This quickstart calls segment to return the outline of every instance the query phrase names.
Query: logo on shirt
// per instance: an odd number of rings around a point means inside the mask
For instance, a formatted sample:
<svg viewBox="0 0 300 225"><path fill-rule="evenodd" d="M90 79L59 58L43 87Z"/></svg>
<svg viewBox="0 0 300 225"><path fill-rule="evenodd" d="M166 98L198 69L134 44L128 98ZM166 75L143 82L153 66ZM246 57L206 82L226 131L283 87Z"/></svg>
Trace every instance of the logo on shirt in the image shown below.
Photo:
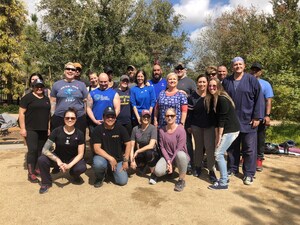
<svg viewBox="0 0 300 225"><path fill-rule="evenodd" d="M74 92L76 91L71 88L68 88L64 90L64 92L67 97L66 98L66 102L71 102L75 101L75 98L73 96L73 92Z"/></svg>
<svg viewBox="0 0 300 225"><path fill-rule="evenodd" d="M112 135L112 138L119 138L119 135Z"/></svg>

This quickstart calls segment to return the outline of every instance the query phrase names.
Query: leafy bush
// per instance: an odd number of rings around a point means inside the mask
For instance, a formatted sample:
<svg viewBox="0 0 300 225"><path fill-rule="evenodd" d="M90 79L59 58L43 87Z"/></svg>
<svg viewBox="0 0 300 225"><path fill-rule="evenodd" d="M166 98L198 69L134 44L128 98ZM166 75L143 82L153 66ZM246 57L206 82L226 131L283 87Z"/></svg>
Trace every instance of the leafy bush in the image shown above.
<svg viewBox="0 0 300 225"><path fill-rule="evenodd" d="M19 106L17 105L3 105L1 106L0 107L0 114L3 113L10 113L17 114L19 110Z"/></svg>

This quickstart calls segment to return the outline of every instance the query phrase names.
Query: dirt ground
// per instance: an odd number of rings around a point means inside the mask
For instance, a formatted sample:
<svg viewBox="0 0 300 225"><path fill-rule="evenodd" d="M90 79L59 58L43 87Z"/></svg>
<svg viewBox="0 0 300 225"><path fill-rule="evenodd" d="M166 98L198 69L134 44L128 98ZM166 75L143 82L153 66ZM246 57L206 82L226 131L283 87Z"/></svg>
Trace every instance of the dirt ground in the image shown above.
<svg viewBox="0 0 300 225"><path fill-rule="evenodd" d="M1 182L0 195L0 224L111 224L229 224L242 225L263 224L300 224L300 176L299 157L274 155L267 155L264 164L264 171L256 174L256 178L251 186L244 186L240 177L231 177L228 191L214 191L207 189L208 183L207 174L203 173L200 179L192 176L186 176L186 187L182 193L173 192L174 180L170 179L161 180L155 185L149 185L147 177L132 175L127 186L117 186L110 182L97 189L93 187L94 175L89 165L87 172L81 176L85 182L81 185L75 185L69 182L69 175L58 174L54 176L53 186L48 193L42 195L38 193L39 184L32 184L27 181L27 172L25 166L25 161L26 148L17 149L11 144L6 151L0 144L0 178Z"/></svg>

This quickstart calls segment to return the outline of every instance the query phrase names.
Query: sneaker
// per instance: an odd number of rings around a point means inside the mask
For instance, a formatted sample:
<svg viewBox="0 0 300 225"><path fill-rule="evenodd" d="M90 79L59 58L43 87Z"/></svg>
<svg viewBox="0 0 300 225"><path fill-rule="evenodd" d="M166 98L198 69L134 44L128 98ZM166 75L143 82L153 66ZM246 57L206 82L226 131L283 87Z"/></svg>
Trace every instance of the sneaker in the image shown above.
<svg viewBox="0 0 300 225"><path fill-rule="evenodd" d="M195 167L195 169L193 171L193 176L198 177L201 175L201 167Z"/></svg>
<svg viewBox="0 0 300 225"><path fill-rule="evenodd" d="M104 178L100 179L101 178L96 178L95 182L94 183L94 187L96 188L100 188L103 184Z"/></svg>
<svg viewBox="0 0 300 225"><path fill-rule="evenodd" d="M218 181L214 171L209 171L209 179L211 183L216 183L214 182Z"/></svg>
<svg viewBox="0 0 300 225"><path fill-rule="evenodd" d="M28 181L30 181L32 183L39 183L39 179L37 178L35 174L28 174Z"/></svg>
<svg viewBox="0 0 300 225"><path fill-rule="evenodd" d="M174 191L178 191L179 192L183 191L183 190L185 186L185 181L181 179L180 179L176 182L175 186Z"/></svg>
<svg viewBox="0 0 300 225"><path fill-rule="evenodd" d="M228 185L221 185L218 181L216 182L212 185L209 186L208 189L213 190L227 190L228 189Z"/></svg>
<svg viewBox="0 0 300 225"><path fill-rule="evenodd" d="M264 160L261 159L257 159L257 163L255 164L257 164L256 171L261 172L262 172L263 168L262 161Z"/></svg>
<svg viewBox="0 0 300 225"><path fill-rule="evenodd" d="M51 186L52 185L42 185L39 190L40 195L41 194L45 194L44 193L48 192L48 191Z"/></svg>
<svg viewBox="0 0 300 225"><path fill-rule="evenodd" d="M51 172L51 174L58 174L60 171L59 167L54 167Z"/></svg>
<svg viewBox="0 0 300 225"><path fill-rule="evenodd" d="M234 172L230 170L228 170L227 174L228 172L228 177L235 176L239 173L235 172Z"/></svg>
<svg viewBox="0 0 300 225"><path fill-rule="evenodd" d="M149 184L155 185L157 183L157 179L156 175L152 173L149 180Z"/></svg>
<svg viewBox="0 0 300 225"><path fill-rule="evenodd" d="M247 176L246 175L243 179L243 183L246 185L251 185L253 182L253 177Z"/></svg>
<svg viewBox="0 0 300 225"><path fill-rule="evenodd" d="M186 174L188 175L192 175L193 173L192 167L191 164L188 164L187 170Z"/></svg>
<svg viewBox="0 0 300 225"><path fill-rule="evenodd" d="M84 181L81 176L73 176L73 183L77 185L83 184L84 182Z"/></svg>

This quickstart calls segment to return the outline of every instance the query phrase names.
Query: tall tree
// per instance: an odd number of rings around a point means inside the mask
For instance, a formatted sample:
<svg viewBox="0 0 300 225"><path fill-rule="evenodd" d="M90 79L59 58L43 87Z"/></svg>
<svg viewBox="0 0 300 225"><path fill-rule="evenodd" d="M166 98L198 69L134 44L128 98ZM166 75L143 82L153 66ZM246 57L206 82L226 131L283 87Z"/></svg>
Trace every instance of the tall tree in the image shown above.
<svg viewBox="0 0 300 225"><path fill-rule="evenodd" d="M21 1L15 0L9 0L5 1L1 1L0 6L0 68L1 80L6 86L3 91L6 94L8 94L8 100L10 104L13 97L18 97L22 93L24 89L23 82L24 73L22 73L21 67L23 63L22 59L24 52L24 27L26 23L26 12L24 7Z"/></svg>

